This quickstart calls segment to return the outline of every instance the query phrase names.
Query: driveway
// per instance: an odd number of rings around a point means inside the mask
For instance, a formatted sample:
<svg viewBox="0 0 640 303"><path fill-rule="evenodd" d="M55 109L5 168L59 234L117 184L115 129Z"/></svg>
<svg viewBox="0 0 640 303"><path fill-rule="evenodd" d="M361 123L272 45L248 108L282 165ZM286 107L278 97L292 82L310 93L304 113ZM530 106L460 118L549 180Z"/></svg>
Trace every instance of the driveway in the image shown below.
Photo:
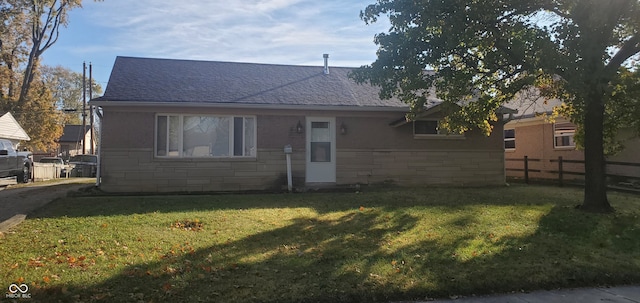
<svg viewBox="0 0 640 303"><path fill-rule="evenodd" d="M91 178L70 178L68 179L61 179L57 181L37 182L25 185L16 186L12 186L5 188L0 188L0 234L23 221L27 216L31 212L58 198L66 196L67 192L77 190L84 187L92 186L95 179Z"/></svg>

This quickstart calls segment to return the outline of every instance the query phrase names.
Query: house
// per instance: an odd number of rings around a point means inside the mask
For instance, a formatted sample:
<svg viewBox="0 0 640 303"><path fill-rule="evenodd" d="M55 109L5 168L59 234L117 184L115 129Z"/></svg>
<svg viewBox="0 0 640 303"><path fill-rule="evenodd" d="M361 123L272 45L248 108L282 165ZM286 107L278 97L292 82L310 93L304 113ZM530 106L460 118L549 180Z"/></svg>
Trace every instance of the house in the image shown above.
<svg viewBox="0 0 640 303"><path fill-rule="evenodd" d="M21 141L29 141L30 138L23 128L19 124L16 120L11 113L7 112L0 111L0 139L7 139L11 141L15 149L18 149Z"/></svg>
<svg viewBox="0 0 640 303"><path fill-rule="evenodd" d="M91 127L88 125L65 125L64 127L62 136L58 140L59 147L58 148L57 154L64 159L68 159L73 156L80 154L90 154L96 150L96 145L95 140L91 141Z"/></svg>
<svg viewBox="0 0 640 303"><path fill-rule="evenodd" d="M102 189L111 192L184 192L199 191L280 190L287 187L287 172L286 147L291 146L291 176L295 187L308 187L392 182L401 185L502 185L505 181L502 123L495 123L495 133L486 138L480 131L470 131L462 135L448 135L438 129L439 109L436 100L417 122L407 122L403 119L409 107L398 100L381 100L376 87L357 84L348 77L351 68L329 67L326 56L324 66L303 66L117 57L104 95L91 101L101 112L100 180Z"/></svg>
<svg viewBox="0 0 640 303"><path fill-rule="evenodd" d="M557 159L561 158L570 162L563 162L563 171L576 172L584 172L584 163L571 163L571 161L584 161L584 152L576 148L574 137L577 126L561 116L551 122L549 118L552 114L555 107L561 106L563 102L557 99L546 99L538 95L535 90L521 92L513 101L509 102L505 106L519 111L504 125L504 142L507 173L508 177L522 177L523 173L517 169L523 169L523 161L511 161L510 159L523 159L526 155L531 161L529 167L534 170L530 177L548 179L557 178L558 164ZM614 155L607 157L607 161L617 162L640 163L640 158L636 155L640 154L640 138L630 129L621 129L617 138L623 142L625 149ZM640 178L640 167L636 166L614 165L607 165L607 173L611 175ZM574 174L564 174L563 179L582 179L582 175Z"/></svg>

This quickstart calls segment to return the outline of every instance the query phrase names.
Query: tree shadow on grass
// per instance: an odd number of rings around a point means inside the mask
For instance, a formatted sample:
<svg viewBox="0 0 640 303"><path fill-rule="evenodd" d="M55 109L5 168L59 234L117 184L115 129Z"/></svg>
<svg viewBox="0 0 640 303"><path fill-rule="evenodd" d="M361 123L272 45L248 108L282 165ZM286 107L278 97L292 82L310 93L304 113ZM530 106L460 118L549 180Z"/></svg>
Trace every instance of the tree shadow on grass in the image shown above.
<svg viewBox="0 0 640 303"><path fill-rule="evenodd" d="M412 213L410 208L396 207L380 211L354 210L336 218L295 218L285 226L200 249L193 249L189 243L179 243L164 252L156 260L127 266L117 275L94 285L73 285L45 288L33 292L33 299L120 302L142 301L149 302L181 301L190 302L383 302L395 300L407 300L536 289L640 282L640 246L637 242L640 232L634 225L639 221L634 215L613 215L603 216L582 213L570 207L555 207L543 216L531 233L516 235L498 232L505 226L494 226L487 230L465 231L450 237L459 229L473 229L482 213L456 212L456 206L452 206L450 215L437 224L438 229L425 228L421 219ZM421 233L421 240L404 243L407 233ZM175 230L176 233L190 233L194 231ZM566 220L573 216L580 216L579 220ZM629 258L628 262L621 262L620 258ZM591 254L579 254L585 250Z"/></svg>
<svg viewBox="0 0 640 303"><path fill-rule="evenodd" d="M357 208L362 205L369 207L440 207L451 209L462 208L475 204L494 205L513 205L520 202L513 200L521 197L520 191L526 187L466 188L398 188L387 190L371 190L367 192L359 192L283 194L236 194L214 195L167 195L145 196L105 196L71 197L56 200L33 213L33 218L76 217L107 216L155 213L193 212L232 209L267 209L301 207L311 208L320 213L347 210ZM558 201L555 188L552 192L541 190L537 193L534 201L520 201L524 204L541 204Z"/></svg>

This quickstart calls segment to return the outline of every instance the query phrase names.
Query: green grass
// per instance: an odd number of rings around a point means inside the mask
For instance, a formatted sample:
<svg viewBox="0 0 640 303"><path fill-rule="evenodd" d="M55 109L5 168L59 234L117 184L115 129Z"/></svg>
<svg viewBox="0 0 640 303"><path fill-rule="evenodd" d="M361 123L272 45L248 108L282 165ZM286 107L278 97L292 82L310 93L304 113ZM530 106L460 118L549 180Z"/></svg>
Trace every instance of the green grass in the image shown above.
<svg viewBox="0 0 640 303"><path fill-rule="evenodd" d="M613 214L600 215L581 212L573 207L581 202L582 192L578 189L519 185L505 188L450 188L394 189L355 193L326 193L304 194L116 197L76 197L57 200L35 214L0 241L0 288L18 282L30 285L31 302L163 302L167 301L266 302L379 302L551 288L640 283L640 196L616 193L609 193L610 201L617 211Z"/></svg>

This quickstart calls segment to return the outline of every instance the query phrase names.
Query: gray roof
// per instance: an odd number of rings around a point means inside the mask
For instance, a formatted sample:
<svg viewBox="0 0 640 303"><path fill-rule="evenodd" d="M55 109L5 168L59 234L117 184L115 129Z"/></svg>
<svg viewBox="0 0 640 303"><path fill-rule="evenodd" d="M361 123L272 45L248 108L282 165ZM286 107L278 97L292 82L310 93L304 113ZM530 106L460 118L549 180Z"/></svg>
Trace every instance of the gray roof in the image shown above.
<svg viewBox="0 0 640 303"><path fill-rule="evenodd" d="M556 106L560 106L564 103L558 99L550 99L543 97L537 89L533 88L519 92L514 99L504 104L504 106L518 111L514 116L517 119L531 118L541 114L551 114Z"/></svg>
<svg viewBox="0 0 640 303"><path fill-rule="evenodd" d="M148 102L174 104L189 103L243 105L325 106L397 108L408 108L408 106L397 99L383 100L378 97L379 88L368 85L358 85L347 76L353 68L329 67L329 75L324 75L323 66L301 66L183 60L122 57L117 57L108 83L104 95L94 100L106 106L110 101L143 103Z"/></svg>
<svg viewBox="0 0 640 303"><path fill-rule="evenodd" d="M83 127L83 125L65 125L63 131L63 135L59 138L58 142L82 142L86 133L90 130L90 126L86 125L84 128L84 132L82 131Z"/></svg>

